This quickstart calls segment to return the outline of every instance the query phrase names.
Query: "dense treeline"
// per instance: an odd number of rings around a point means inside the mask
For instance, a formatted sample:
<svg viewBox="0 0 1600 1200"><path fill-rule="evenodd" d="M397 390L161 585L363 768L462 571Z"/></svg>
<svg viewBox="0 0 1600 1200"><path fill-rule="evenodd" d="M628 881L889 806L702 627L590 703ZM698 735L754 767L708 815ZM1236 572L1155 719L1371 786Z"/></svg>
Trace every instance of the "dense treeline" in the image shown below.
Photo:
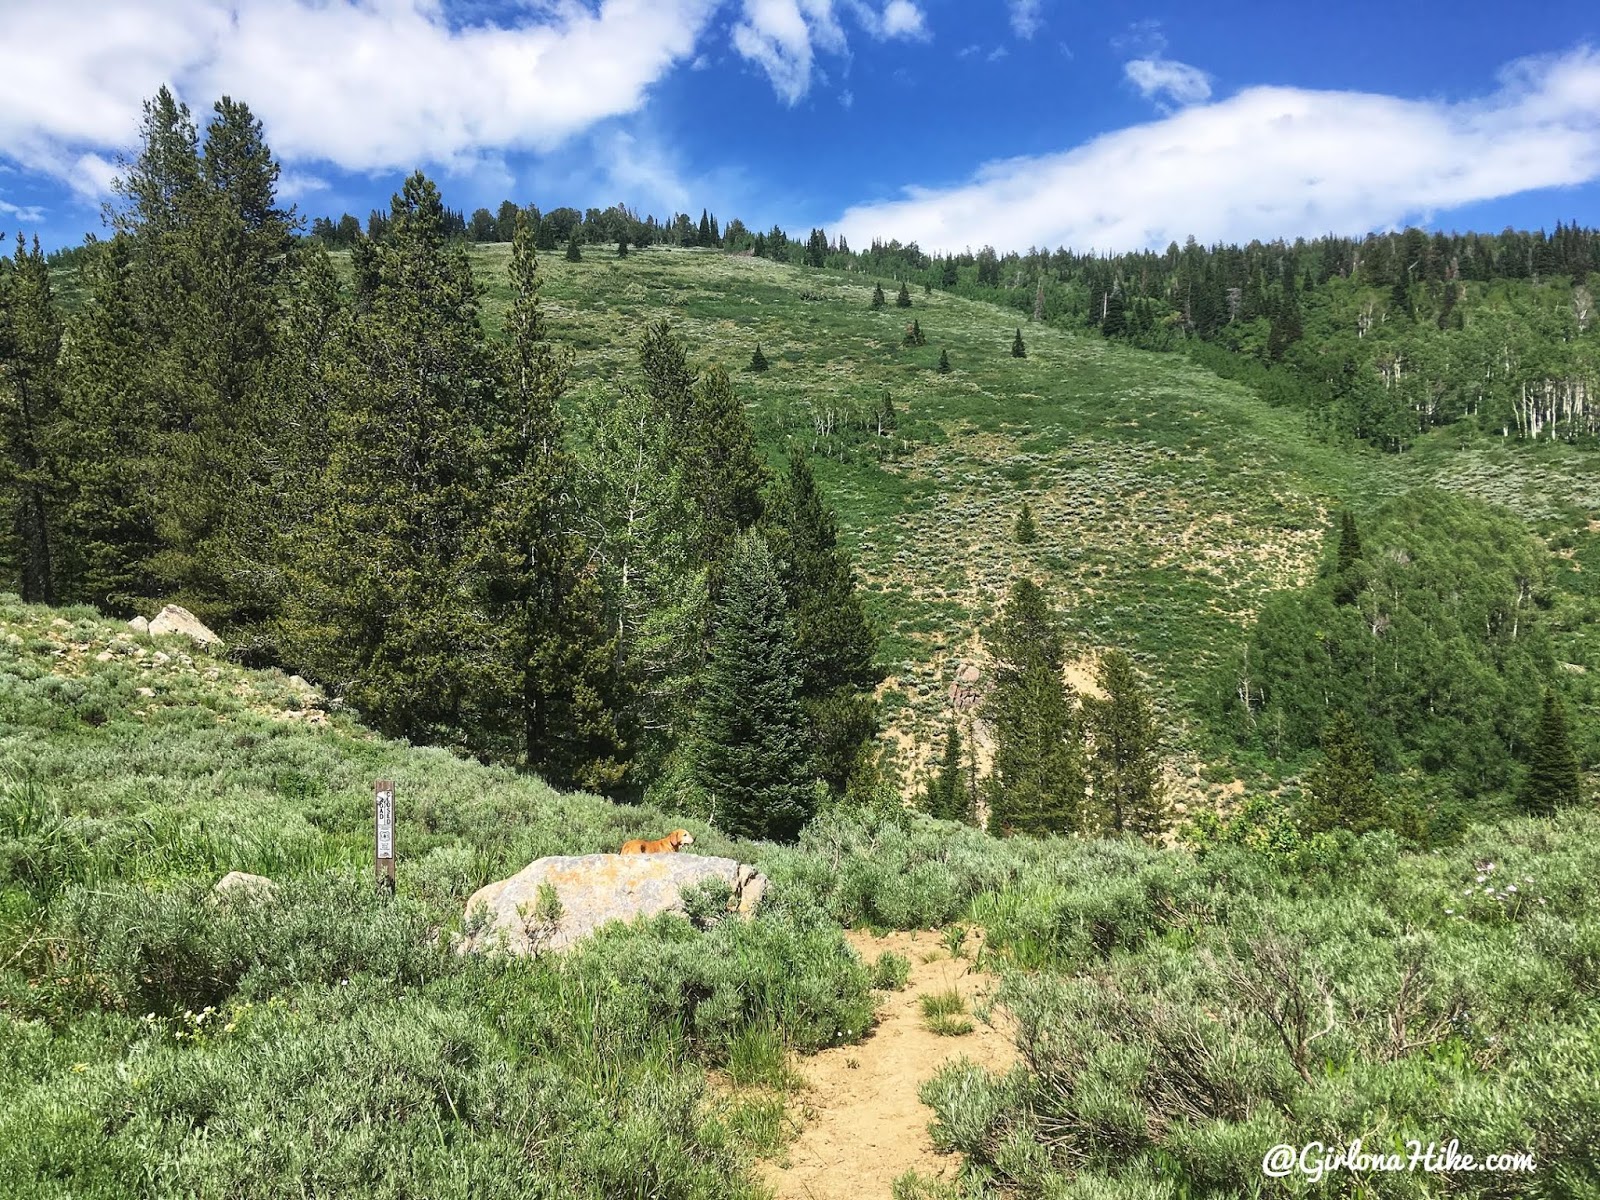
<svg viewBox="0 0 1600 1200"><path fill-rule="evenodd" d="M1548 551L1514 517L1463 497L1419 489L1386 505L1361 530L1347 513L1313 583L1269 601L1219 689L1222 725L1240 745L1289 762L1312 760L1298 815L1303 828L1395 829L1423 842L1447 838L1470 819L1502 814L1516 796L1526 811L1544 814L1577 800L1577 765L1561 699L1582 677L1559 669L1551 643L1552 587Z"/></svg>
<svg viewBox="0 0 1600 1200"><path fill-rule="evenodd" d="M277 166L248 107L224 98L202 132L166 89L145 106L140 153L120 179L111 235L83 253L88 301L65 321L52 299L46 258L21 242L1 274L3 573L28 601L88 602L119 616L177 601L219 626L242 659L298 669L353 704L381 731L535 769L554 785L631 798L656 785L745 835L790 837L828 795L873 785L875 641L830 514L802 457L775 478L758 451L743 400L720 365L697 370L665 323L640 331L640 373L569 430L560 409L571 354L547 336L535 247L547 221L510 210L512 304L497 338L484 329L468 254L434 185L420 173L408 178L387 214L350 242L353 287L343 286L320 239L296 239L297 215L276 203ZM782 728L744 720L754 699L769 695Z"/></svg>
<svg viewBox="0 0 1600 1200"><path fill-rule="evenodd" d="M580 244L712 246L801 265L865 272L899 279L903 305L910 282L1007 304L1039 320L1079 327L1150 349L1190 351L1211 369L1253 385L1274 402L1296 404L1328 435L1353 437L1399 452L1430 427L1461 423L1503 438L1587 440L1600 436L1600 339L1588 277L1600 268L1600 231L1558 223L1553 233L1506 231L1497 235L1428 233L1414 228L1385 234L1203 247L1193 240L1165 251L1102 255L1058 249L999 254L993 248L943 257L926 255L915 243L876 242L861 252L819 228L796 240L779 228L756 234L735 218L724 227L705 209L697 222L683 212L662 221L618 205L608 209L525 209L541 250ZM509 241L518 206L506 200L496 213L446 214L447 232L476 241ZM355 245L362 228L348 213L337 222L319 217L312 234L330 245ZM373 213L366 234L380 233L388 217Z"/></svg>
<svg viewBox="0 0 1600 1200"><path fill-rule="evenodd" d="M1010 305L1036 319L1081 328L1149 349L1189 351L1217 372L1249 382L1275 402L1300 405L1320 429L1400 452L1428 428L1461 422L1503 438L1588 440L1600 435L1600 339L1588 277L1600 268L1600 231L1558 224L1554 233L1509 231L1496 235L1426 233L1414 228L1397 233L1208 247L1171 244L1165 251L1104 256L1065 250L997 254L992 248L938 259L893 241L856 254L836 243L822 259L827 265L880 273Z"/></svg>

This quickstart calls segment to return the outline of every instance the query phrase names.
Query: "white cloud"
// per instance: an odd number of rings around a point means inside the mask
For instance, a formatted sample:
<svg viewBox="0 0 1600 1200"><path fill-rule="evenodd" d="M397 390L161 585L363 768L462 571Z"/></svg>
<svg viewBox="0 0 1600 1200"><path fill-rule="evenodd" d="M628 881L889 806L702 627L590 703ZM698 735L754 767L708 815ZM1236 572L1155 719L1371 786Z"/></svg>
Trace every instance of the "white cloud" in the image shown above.
<svg viewBox="0 0 1600 1200"><path fill-rule="evenodd" d="M426 163L462 168L481 156L509 149L547 150L611 117L637 110L651 84L690 55L720 0L601 0L597 7L568 2L525 8L516 25L450 29L438 0L57 0L53 4L12 6L0 52L0 143L6 155L29 169L48 171L84 190L103 184L99 152L132 144L141 103L163 79L201 108L223 93L246 99L263 120L273 149L286 160L324 160L352 170L386 170Z"/></svg>
<svg viewBox="0 0 1600 1200"><path fill-rule="evenodd" d="M1211 97L1210 77L1198 68L1179 62L1158 57L1128 61L1124 66L1125 77L1138 88L1145 98L1159 100L1166 99L1178 105L1190 105L1203 102Z"/></svg>
<svg viewBox="0 0 1600 1200"><path fill-rule="evenodd" d="M42 220L46 210L36 205L19 206L0 198L0 215L10 216L16 219L21 223L31 225L37 224ZM6 248L0 246L0 251Z"/></svg>
<svg viewBox="0 0 1600 1200"><path fill-rule="evenodd" d="M298 171L286 170L281 173L277 186L277 194L285 200L292 201L316 192L328 190L331 186L329 182L315 175Z"/></svg>
<svg viewBox="0 0 1600 1200"><path fill-rule="evenodd" d="M909 0L891 0L884 8L881 20L881 33L883 37L920 39L928 36L924 15L920 8Z"/></svg>
<svg viewBox="0 0 1600 1200"><path fill-rule="evenodd" d="M928 250L954 250L986 244L1012 248L1061 245L1106 251L1164 246L1192 235L1205 242L1363 231L1391 226L1412 217L1536 189L1583 183L1600 178L1600 54L1586 47L1561 56L1518 61L1501 73L1498 89L1479 99L1451 104L1362 93L1258 86L1216 103L1190 107L1162 119L1110 133L1062 153L990 163L965 185L943 190L908 188L904 199L853 207L835 224L852 243L866 244L875 237L915 240Z"/></svg>
<svg viewBox="0 0 1600 1200"><path fill-rule="evenodd" d="M848 42L837 11L846 10L869 35L878 40L900 39L924 40L929 36L923 11L913 0L890 0L880 9L864 0L773 0L742 0L742 18L732 29L732 42L739 55L763 69L779 98L792 107L810 90L817 51L840 55L848 53Z"/></svg>
<svg viewBox="0 0 1600 1200"><path fill-rule="evenodd" d="M1043 23L1041 15L1042 0L1009 0L1009 10L1011 27L1016 36L1025 40L1033 37Z"/></svg>

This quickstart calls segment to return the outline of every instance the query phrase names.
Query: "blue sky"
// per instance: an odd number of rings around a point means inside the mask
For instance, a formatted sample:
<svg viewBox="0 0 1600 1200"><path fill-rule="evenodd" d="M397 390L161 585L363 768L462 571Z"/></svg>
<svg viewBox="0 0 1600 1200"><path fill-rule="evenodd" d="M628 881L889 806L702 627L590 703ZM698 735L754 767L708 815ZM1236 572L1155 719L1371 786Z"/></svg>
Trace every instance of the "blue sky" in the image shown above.
<svg viewBox="0 0 1600 1200"><path fill-rule="evenodd" d="M710 209L755 225L917 240L926 250L1042 245L1120 251L1196 236L1203 242L1364 231L1408 224L1479 230L1600 222L1600 8L1567 0L1514 9L1476 1L1401 5L1345 0L1335 6L1232 3L1092 6L1060 0L294 0L0 0L8 34L0 49L0 230L36 232L53 248L97 230L118 155L131 149L141 101L165 81L201 114L224 92L251 104L284 165L284 191L306 217L383 207L407 171L419 165L439 180L449 204L465 211L504 200L584 207L625 202L645 212Z"/></svg>

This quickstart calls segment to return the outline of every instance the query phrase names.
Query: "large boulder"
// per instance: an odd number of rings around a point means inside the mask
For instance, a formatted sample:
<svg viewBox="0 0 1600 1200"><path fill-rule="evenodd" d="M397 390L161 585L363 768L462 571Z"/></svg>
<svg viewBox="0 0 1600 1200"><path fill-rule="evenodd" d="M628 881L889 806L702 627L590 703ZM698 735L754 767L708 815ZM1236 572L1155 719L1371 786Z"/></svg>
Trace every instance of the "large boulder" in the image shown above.
<svg viewBox="0 0 1600 1200"><path fill-rule="evenodd" d="M720 880L730 888L729 910L747 918L753 915L766 887L766 878L749 866L727 858L680 854L597 854L581 856L557 856L537 860L510 878L486 885L471 897L466 906L468 935L457 947L463 951L497 949L516 955L566 948L608 923L669 912L685 915L682 892L708 880ZM540 920L539 891L546 884L553 888L561 909L556 920Z"/></svg>
<svg viewBox="0 0 1600 1200"><path fill-rule="evenodd" d="M254 899L262 899L270 897L276 890L276 883L268 877L234 870L228 873L213 886L213 893L220 898L248 897Z"/></svg>
<svg viewBox="0 0 1600 1200"><path fill-rule="evenodd" d="M150 635L171 634L183 634L202 646L211 647L220 647L222 643L220 638L184 607L169 604L149 623L147 630Z"/></svg>

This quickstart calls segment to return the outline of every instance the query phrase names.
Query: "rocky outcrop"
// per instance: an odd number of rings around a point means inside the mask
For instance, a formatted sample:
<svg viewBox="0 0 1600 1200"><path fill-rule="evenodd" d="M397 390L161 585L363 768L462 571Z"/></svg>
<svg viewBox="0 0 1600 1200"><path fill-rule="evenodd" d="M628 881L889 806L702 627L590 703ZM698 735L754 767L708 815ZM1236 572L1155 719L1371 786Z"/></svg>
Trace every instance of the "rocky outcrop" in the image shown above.
<svg viewBox="0 0 1600 1200"><path fill-rule="evenodd" d="M222 640L185 608L175 605L168 605L148 624L148 631L151 635L170 634L183 634L203 647L218 648L222 646Z"/></svg>
<svg viewBox="0 0 1600 1200"><path fill-rule="evenodd" d="M460 951L500 950L515 955L566 948L609 923L670 912L685 915L684 890L711 880L724 882L731 891L727 909L748 918L753 915L765 891L767 879L752 867L732 859L684 854L558 856L537 860L512 877L486 885L470 898L465 908L467 935L457 946ZM540 903L541 885L553 888L558 911Z"/></svg>
<svg viewBox="0 0 1600 1200"><path fill-rule="evenodd" d="M980 671L974 664L963 663L958 668L955 679L949 688L948 701L952 709L958 712L971 711L979 707L982 701L982 692L980 686Z"/></svg>

